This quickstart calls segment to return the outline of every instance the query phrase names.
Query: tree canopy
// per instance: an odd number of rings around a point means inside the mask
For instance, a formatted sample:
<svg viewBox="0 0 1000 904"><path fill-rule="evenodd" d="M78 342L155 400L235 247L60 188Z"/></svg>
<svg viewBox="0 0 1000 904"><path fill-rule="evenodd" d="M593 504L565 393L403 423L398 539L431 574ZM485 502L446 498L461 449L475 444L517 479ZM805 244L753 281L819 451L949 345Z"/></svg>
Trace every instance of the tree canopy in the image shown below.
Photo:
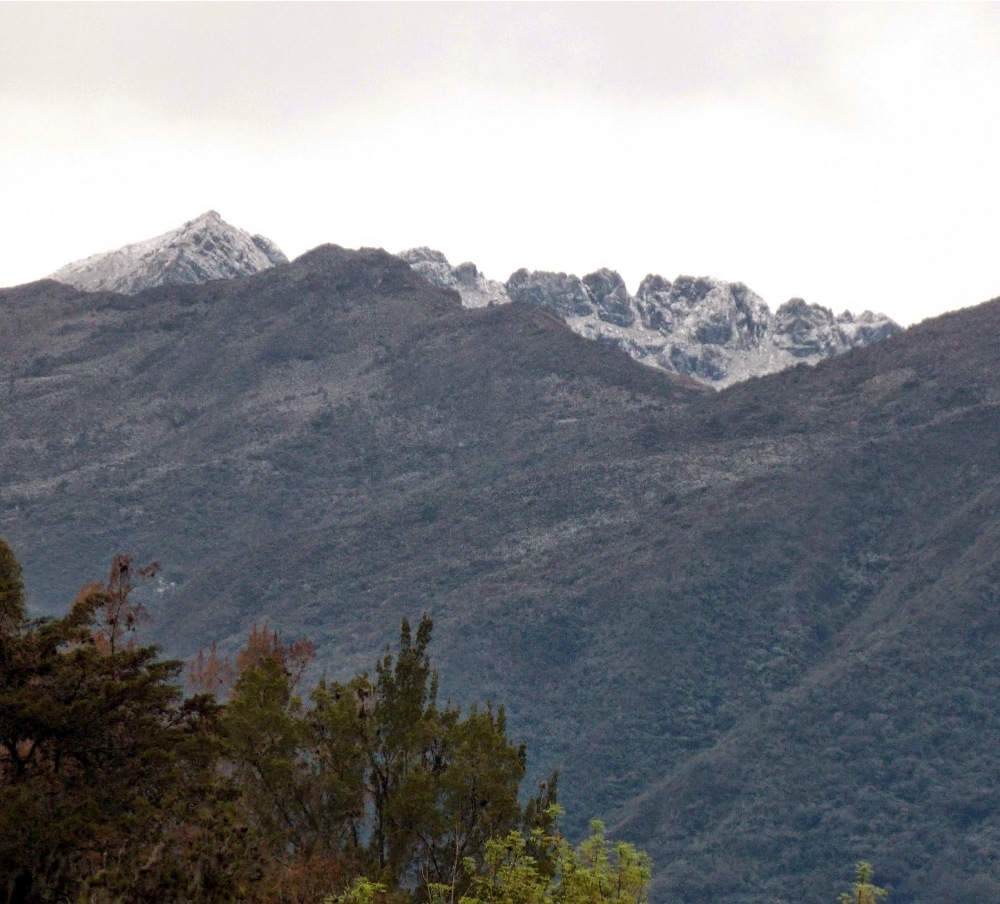
<svg viewBox="0 0 1000 904"><path fill-rule="evenodd" d="M0 540L0 902L87 901L314 902L370 884L397 901L428 901L444 889L455 903L476 883L493 839L551 829L556 778L523 804L518 794L525 769L525 749L508 739L504 709L487 704L463 710L438 698L438 682L428 654L433 624L425 615L414 630L404 620L395 652L388 649L369 672L341 682L321 680L306 693L302 682L315 653L309 641L285 642L266 625L254 628L233 664L212 649L192 664L188 696L179 684L184 664L160 658L157 648L137 644L134 631L143 614L132 585L156 568L135 569L127 556L116 556L106 581L83 587L64 618L29 619L19 567L9 546Z"/></svg>

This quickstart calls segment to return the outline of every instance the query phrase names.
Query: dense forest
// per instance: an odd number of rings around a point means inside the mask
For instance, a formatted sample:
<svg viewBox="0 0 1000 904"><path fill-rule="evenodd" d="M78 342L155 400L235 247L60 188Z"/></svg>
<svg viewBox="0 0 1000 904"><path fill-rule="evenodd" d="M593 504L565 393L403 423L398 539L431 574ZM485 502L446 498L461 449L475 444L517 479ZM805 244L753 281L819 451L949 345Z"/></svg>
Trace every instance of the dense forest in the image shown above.
<svg viewBox="0 0 1000 904"><path fill-rule="evenodd" d="M575 847L560 833L556 772L530 796L520 794L527 752L507 738L504 708L473 706L466 711L438 701L437 680L428 655L433 623L424 615L415 632L404 619L395 655L389 648L373 669L346 682L319 681L305 695L302 681L316 654L310 641L286 642L265 626L255 627L233 663L212 648L188 664L186 692L180 683L184 663L159 659L157 648L137 644L134 632L145 611L132 597L133 582L155 575L156 564L134 569L129 556L116 555L106 582L85 585L63 618L29 619L20 567L9 545L0 538L0 901L10 904L37 902L273 902L277 904L645 904L652 867L648 856L626 843L607 840L601 821L593 820L588 838ZM844 904L874 904L887 894L874 884L871 864L861 862L853 888L839 897Z"/></svg>

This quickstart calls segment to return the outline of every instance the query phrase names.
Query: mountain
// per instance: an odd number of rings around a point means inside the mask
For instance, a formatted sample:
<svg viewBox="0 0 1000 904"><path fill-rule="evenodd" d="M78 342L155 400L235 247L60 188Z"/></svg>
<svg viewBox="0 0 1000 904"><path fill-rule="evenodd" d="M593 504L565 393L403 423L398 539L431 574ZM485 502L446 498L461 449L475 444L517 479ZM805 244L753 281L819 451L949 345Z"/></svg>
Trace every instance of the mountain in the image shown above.
<svg viewBox="0 0 1000 904"><path fill-rule="evenodd" d="M172 655L187 656L216 637L228 650L264 618L287 637L310 636L332 678L365 669L396 635L400 618L431 614L443 698L504 702L511 736L527 741L533 777L561 767L560 794L576 833L592 815L653 854L655 901L725 904L832 900L859 858L873 859L894 904L977 904L1000 899L995 863L1000 862L1000 520L1000 374L996 366L1000 300L926 322L886 340L715 392L691 379L638 364L616 346L584 340L546 307L521 301L471 309L390 254L325 246L247 278L121 294L83 292L50 280L0 291L0 470L0 530L23 563L34 611L57 611L120 550L163 563L161 582L148 590L149 632Z"/></svg>
<svg viewBox="0 0 1000 904"><path fill-rule="evenodd" d="M252 235L227 223L213 210L185 223L180 227L155 238L125 246L113 251L96 254L60 268L49 278L88 291L112 291L130 295L160 285L195 284L253 274L288 261L286 257L272 241L260 235Z"/></svg>
<svg viewBox="0 0 1000 904"><path fill-rule="evenodd" d="M814 364L821 360L899 333L902 329L885 315L865 312L857 317L846 311L837 317L827 308L793 298L772 313L764 301L744 285L710 278L678 277L674 282L650 273L632 297L619 273L605 268L581 278L563 273L518 270L503 284L486 279L471 262L452 267L441 252L422 247L403 252L400 256L434 284L458 291L465 305L472 307L515 300L543 306L559 314L581 336L619 346L640 362L721 388L753 376L760 376L802 363Z"/></svg>

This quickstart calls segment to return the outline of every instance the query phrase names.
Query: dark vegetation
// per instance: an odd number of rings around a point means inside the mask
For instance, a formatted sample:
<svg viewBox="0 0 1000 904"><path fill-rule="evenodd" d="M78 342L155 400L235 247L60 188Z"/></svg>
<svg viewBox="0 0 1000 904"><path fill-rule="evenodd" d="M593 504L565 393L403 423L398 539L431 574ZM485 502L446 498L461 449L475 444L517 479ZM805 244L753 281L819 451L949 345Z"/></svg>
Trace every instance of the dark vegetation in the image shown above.
<svg viewBox="0 0 1000 904"><path fill-rule="evenodd" d="M65 617L31 620L26 611L20 568L7 543L0 539L0 901L10 904L129 902L319 904L646 904L650 859L627 843L609 843L600 820L592 822L590 836L576 849L558 832L555 772L523 806L518 798L526 751L507 740L504 711L440 705L428 654L432 623L425 615L414 634L404 619L397 655L387 651L374 669L343 683L320 680L306 700L297 692L315 650L308 640L287 644L267 628L254 627L234 663L220 657L216 645L189 663L187 698L176 683L181 663L159 660L157 648L137 645L134 629L147 612L132 597L132 576L151 578L159 566L133 569L128 556L116 555L107 582L83 586ZM852 890L839 896L843 904L877 904L887 893L873 884L872 865L861 861Z"/></svg>
<svg viewBox="0 0 1000 904"><path fill-rule="evenodd" d="M327 900L484 904L496 900L535 901L552 888L566 904L643 903L649 879L648 860L623 843L611 848L599 824L578 853L557 833L556 775L522 805L517 797L525 766L525 750L507 740L504 710L441 706L428 654L432 623L423 617L414 635L404 620L398 650L347 683L320 681L305 700L299 695L303 672L315 653L310 642L284 643L268 629L253 629L234 666L214 649L193 662L189 681L199 693L185 698L176 682L182 664L158 659L156 648L136 644L133 633L144 609L132 599L132 573L149 578L156 567L134 570L128 557L116 556L107 583L83 586L66 617L29 620L18 563L6 543L0 539L0 900L9 904L44 902L255 902L314 904ZM537 895L523 894L517 883L528 884Z"/></svg>
<svg viewBox="0 0 1000 904"><path fill-rule="evenodd" d="M156 616L146 632L172 655L189 656L218 636L222 655L235 655L255 623L267 618L286 637L309 637L334 681L348 683L383 648L386 628L417 610L432 616L442 694L467 708L478 698L505 700L508 729L528 742L527 781L532 786L558 765L569 833L580 838L591 813L654 856L653 900L724 904L826 899L858 854L884 865L893 904L1000 901L1000 711L1000 443L997 302L925 323L881 344L716 393L637 365L621 352L581 340L543 311L516 305L470 312L382 252L325 248L255 277L121 298L42 283L0 292L0 473L0 529L20 553L36 593L31 605L70 597L92 566L122 548L165 563L142 599Z"/></svg>

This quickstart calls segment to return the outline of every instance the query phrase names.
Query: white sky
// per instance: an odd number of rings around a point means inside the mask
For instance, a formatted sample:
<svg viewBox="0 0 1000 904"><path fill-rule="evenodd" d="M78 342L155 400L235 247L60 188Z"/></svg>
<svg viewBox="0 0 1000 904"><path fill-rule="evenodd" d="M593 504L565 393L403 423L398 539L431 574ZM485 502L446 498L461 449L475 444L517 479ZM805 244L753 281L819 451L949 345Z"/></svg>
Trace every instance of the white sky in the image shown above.
<svg viewBox="0 0 1000 904"><path fill-rule="evenodd" d="M746 282L774 308L793 295L831 307L882 310L905 324L1000 294L996 225L1000 208L1000 6L988 4L545 4L0 4L0 286L30 281L86 255L157 235L213 207L231 223L269 236L292 258L323 242L399 250L427 244L500 280L519 267L585 273L605 265L618 270L633 291L645 273L707 275Z"/></svg>

